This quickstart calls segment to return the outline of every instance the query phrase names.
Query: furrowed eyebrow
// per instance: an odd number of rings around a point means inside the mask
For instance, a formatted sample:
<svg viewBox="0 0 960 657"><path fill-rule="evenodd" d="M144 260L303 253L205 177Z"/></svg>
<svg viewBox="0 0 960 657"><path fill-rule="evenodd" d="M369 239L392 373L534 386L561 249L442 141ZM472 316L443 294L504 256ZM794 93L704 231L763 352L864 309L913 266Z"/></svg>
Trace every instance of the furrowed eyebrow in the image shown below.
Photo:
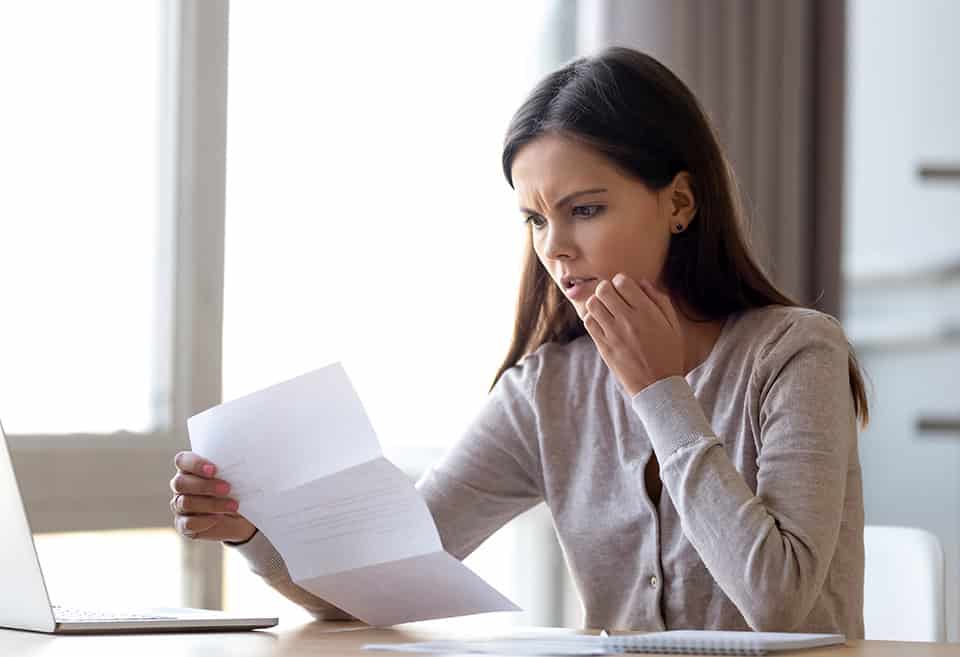
<svg viewBox="0 0 960 657"><path fill-rule="evenodd" d="M583 190L571 193L557 201L554 206L555 210L561 208L575 198L587 194L604 192L609 191L605 188L596 188L592 189ZM527 213L536 213L535 211L527 208L521 207L519 211Z"/></svg>

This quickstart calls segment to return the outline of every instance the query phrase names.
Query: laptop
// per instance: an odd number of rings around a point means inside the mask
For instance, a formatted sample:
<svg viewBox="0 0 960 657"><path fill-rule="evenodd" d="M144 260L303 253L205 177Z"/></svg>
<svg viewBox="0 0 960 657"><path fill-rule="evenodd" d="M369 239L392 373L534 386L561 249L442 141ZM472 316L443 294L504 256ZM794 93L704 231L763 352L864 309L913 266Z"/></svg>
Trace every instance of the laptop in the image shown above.
<svg viewBox="0 0 960 657"><path fill-rule="evenodd" d="M0 524L4 535L0 543L0 627L58 634L126 632L229 631L272 627L278 623L278 618L243 617L219 611L187 608L158 608L111 610L92 610L72 609L51 605L2 425L0 423Z"/></svg>

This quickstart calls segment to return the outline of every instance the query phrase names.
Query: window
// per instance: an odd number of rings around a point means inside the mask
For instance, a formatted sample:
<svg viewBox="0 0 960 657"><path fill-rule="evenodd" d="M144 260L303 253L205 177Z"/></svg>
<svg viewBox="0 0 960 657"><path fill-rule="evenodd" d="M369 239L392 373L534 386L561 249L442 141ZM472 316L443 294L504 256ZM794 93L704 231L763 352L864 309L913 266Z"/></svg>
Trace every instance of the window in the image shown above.
<svg viewBox="0 0 960 657"><path fill-rule="evenodd" d="M501 174L500 149L508 120L536 79L556 64L545 44L557 34L546 31L549 15L567 7L556 2L482 3L445 2L377 3L373 16L367 3L235 2L231 5L224 323L224 399L230 399L341 359L389 456L399 447L445 447L457 436L483 401L511 337L524 234L515 197Z"/></svg>
<svg viewBox="0 0 960 657"><path fill-rule="evenodd" d="M423 1L408 3L235 2L231 3L225 239L223 398L231 399L341 359L388 456L415 476L457 438L480 407L511 339L524 238L523 222L501 170L500 152L507 123L535 81L573 54L573 3L545 0L517 3ZM559 548L552 544L552 526L543 508L524 514L480 547L465 563L526 609L525 613L480 617L482 623L558 623ZM238 555L226 555L225 607L262 603L281 610L289 607L251 575Z"/></svg>
<svg viewBox="0 0 960 657"><path fill-rule="evenodd" d="M159 6L155 3L102 0L83 2L41 0L0 5L0 57L5 101L0 107L0 176L5 181L1 201L0 278L3 288L3 318L0 343L0 418L8 434L65 434L151 431L157 424L154 359L158 357L158 267L156 194L159 55Z"/></svg>
<svg viewBox="0 0 960 657"><path fill-rule="evenodd" d="M167 186L164 155L171 150L163 130L170 125L165 84L171 74L168 43L170 4L98 0L83 3L43 0L29 3L4 3L0 9L0 58L7 100L0 108L0 173L7 183L0 201L0 268L4 305L0 344L0 417L9 440L35 530L44 531L129 527L132 520L157 525L163 515L154 511L171 455L181 443L171 413L173 395L172 358L173 253L167 240L172 219L163 201Z"/></svg>
<svg viewBox="0 0 960 657"><path fill-rule="evenodd" d="M167 555L156 571L170 576L187 563L180 604L219 606L222 555L216 546L182 541L170 532L167 486L173 453L186 446L186 417L210 406L334 361L343 359L388 455L414 475L457 437L482 402L510 341L524 229L500 169L500 146L509 117L537 78L573 53L573 0L541 0L519 3L342 3L291 2L210 1L41 0L0 6L0 59L8 102L0 106L0 171L8 182L0 202L0 271L5 305L0 333L0 419L6 429L44 568L60 601L74 600L87 583L63 581L63 565L84 551ZM521 569L505 565L519 543L516 521L467 562L524 605L526 595L502 584ZM227 607L247 599L227 557ZM157 597L174 604L169 578ZM102 532L149 526L158 530Z"/></svg>
<svg viewBox="0 0 960 657"><path fill-rule="evenodd" d="M42 563L58 601L75 599L88 588L80 572L65 580L63 571L78 560L135 569L151 558L165 584L151 599L170 601L171 583L179 590L180 559L203 571L205 551L185 543L177 556L167 503L172 454L186 445L186 416L219 401L220 360L194 357L212 342L220 352L219 298L223 268L208 263L222 245L222 157L217 161L217 129L206 129L211 116L224 125L210 71L227 70L216 46L225 42L226 2L128 2L124 0L41 0L29 3L4 3L0 9L0 60L7 102L0 106L0 170L8 184L0 203L0 275L4 304L0 334L0 411ZM205 595L202 585L179 602L218 605L220 594ZM118 603L149 589L110 589ZM161 527L156 531L106 532L97 530ZM219 569L199 578L219 583ZM201 66L206 85L195 85Z"/></svg>

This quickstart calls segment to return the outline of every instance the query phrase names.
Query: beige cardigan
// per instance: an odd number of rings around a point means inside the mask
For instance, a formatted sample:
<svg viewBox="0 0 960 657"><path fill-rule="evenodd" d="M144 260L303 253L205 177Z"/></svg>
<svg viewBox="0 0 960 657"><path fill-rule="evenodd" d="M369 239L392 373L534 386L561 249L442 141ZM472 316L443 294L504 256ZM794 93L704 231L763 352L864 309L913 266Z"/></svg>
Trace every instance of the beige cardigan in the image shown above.
<svg viewBox="0 0 960 657"><path fill-rule="evenodd" d="M840 632L851 638L863 638L863 502L855 416L848 375L848 344L836 319L813 310L771 306L730 315L709 357L686 376L663 379L630 398L607 367L588 335L564 345L547 343L505 372L459 440L417 484L436 522L445 549L461 560L512 517L545 500L584 605L586 627L644 631L684 628ZM321 618L343 617L343 613L295 585L270 541L260 533L236 548L268 583ZM655 509L644 487L644 466L653 451L657 455L664 491Z"/></svg>

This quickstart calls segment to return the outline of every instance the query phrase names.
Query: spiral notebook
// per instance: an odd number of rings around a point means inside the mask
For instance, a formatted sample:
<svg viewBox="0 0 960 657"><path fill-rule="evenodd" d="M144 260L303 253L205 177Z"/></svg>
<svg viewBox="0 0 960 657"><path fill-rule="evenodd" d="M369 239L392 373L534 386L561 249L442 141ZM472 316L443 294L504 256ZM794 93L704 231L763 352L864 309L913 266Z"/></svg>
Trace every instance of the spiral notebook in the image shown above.
<svg viewBox="0 0 960 657"><path fill-rule="evenodd" d="M628 653L656 653L702 655L761 655L845 643L845 636L841 634L821 634L727 631L675 630L655 633L592 636L578 635L506 639L479 641L435 641L387 644L369 644L362 647L366 650L384 650L402 652L506 655L536 657L542 656L575 657Z"/></svg>

